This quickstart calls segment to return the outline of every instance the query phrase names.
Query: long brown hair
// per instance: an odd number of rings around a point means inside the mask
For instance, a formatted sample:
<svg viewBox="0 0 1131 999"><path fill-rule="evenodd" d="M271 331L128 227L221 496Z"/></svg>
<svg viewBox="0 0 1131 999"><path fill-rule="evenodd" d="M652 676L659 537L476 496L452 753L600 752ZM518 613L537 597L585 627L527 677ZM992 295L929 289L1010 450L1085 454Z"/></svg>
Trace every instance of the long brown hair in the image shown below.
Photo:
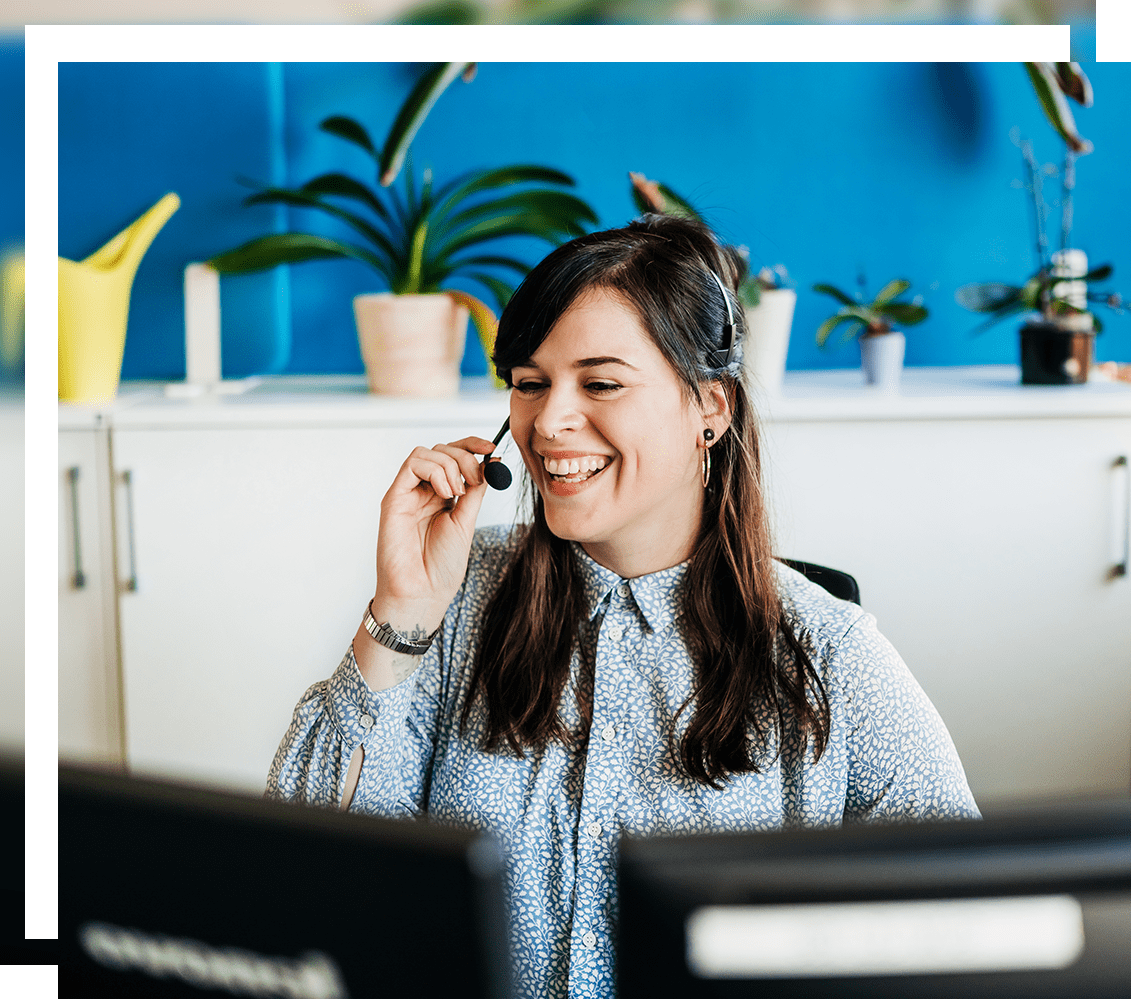
<svg viewBox="0 0 1131 999"><path fill-rule="evenodd" d="M821 756L829 738L829 712L826 688L784 614L776 583L762 482L759 431L741 373L741 345L745 324L736 292L746 267L734 248L720 246L705 225L665 215L646 215L624 228L589 234L559 247L530 272L502 314L493 360L500 375L510 384L510 369L531 357L562 314L585 289L613 289L633 304L647 332L681 379L689 399L700 400L703 383L721 380L731 401L732 424L711 449L712 479L705 497L701 525L683 586L681 629L696 668L693 689L672 723L691 707L690 719L674 753L688 777L718 788L728 775L759 770L767 748L793 729ZM533 494L532 521L486 610L461 725L466 728L473 706L481 701L486 711L485 749L498 751L505 742L516 755L555 741L574 742L558 711L585 610L581 584L571 545L548 530L541 497ZM592 707L582 684L577 697L582 723L581 744L586 742ZM733 317L735 349L727 362L723 358L731 336L726 326ZM729 313L715 274L731 289Z"/></svg>

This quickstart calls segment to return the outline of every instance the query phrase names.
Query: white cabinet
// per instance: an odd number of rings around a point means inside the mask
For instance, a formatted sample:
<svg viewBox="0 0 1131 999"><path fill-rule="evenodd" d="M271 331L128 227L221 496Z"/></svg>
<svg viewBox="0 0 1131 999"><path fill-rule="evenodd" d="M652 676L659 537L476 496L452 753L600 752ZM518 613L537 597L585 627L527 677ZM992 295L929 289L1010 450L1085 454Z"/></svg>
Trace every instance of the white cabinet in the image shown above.
<svg viewBox="0 0 1131 999"><path fill-rule="evenodd" d="M934 702L955 740L976 796L984 802L1069 792L1127 792L1131 787L1131 578L1107 578L1114 558L1112 503L1119 455L1131 455L1131 419L860 420L775 422L769 429L773 486L780 550L852 572L861 586L862 600Z"/></svg>
<svg viewBox="0 0 1131 999"><path fill-rule="evenodd" d="M0 754L18 754L23 752L24 722L24 495L24 402L22 393L0 385Z"/></svg>
<svg viewBox="0 0 1131 999"><path fill-rule="evenodd" d="M60 430L59 439L59 576L58 599L59 627L59 750L61 758L76 758L111 763L121 762L124 750L121 731L120 682L117 641L114 562L111 544L111 511L112 488L108 430L92 427Z"/></svg>
<svg viewBox="0 0 1131 999"><path fill-rule="evenodd" d="M984 807L1013 798L1129 789L1131 782L1131 578L1105 577L1128 514L1113 491L1115 457L1131 454L1131 392L1103 389L1023 391L1009 370L908 371L901 396L879 397L849 383L858 372L789 375L783 397L764 407L767 469L780 553L847 569L860 581L864 602L935 702L954 736L974 790ZM81 599L61 585L61 741L110 753L119 739L131 767L258 791L295 703L309 684L330 674L347 647L373 588L373 562L380 498L411 447L468 435L492 437L506 413L506 396L478 391L444 403L369 398L351 379L282 379L240 397L181 401L152 396L108 413L109 438L88 431L96 456L112 454L114 472L83 479L101 492L100 571L102 609L63 613L63 602ZM511 522L518 489L489 493L479 523ZM67 549L61 503L61 564ZM119 695L123 727L114 728Z"/></svg>
<svg viewBox="0 0 1131 999"><path fill-rule="evenodd" d="M290 409L257 411L254 398L209 411L200 407L138 406L121 415L113 432L114 465L120 480L116 516L119 573L131 584L121 590L119 604L125 740L132 769L211 781L259 792L294 706L308 685L329 675L347 649L374 588L374 555L381 499L404 458L417 445L457 439L471 433L491 437L506 414L506 397L494 395L464 404L442 403L362 406L361 416L292 404ZM488 495L479 523L512 522L515 490ZM394 426L382 415L396 412Z"/></svg>

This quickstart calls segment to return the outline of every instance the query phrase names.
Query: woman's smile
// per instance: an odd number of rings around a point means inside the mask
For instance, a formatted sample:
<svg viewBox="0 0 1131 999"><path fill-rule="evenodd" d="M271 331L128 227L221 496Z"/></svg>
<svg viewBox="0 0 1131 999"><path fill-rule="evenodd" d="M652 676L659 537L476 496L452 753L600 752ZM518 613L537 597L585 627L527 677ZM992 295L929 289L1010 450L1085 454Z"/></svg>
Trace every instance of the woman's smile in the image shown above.
<svg viewBox="0 0 1131 999"><path fill-rule="evenodd" d="M554 495L561 496L576 495L611 464L613 459L606 455L575 452L541 452L543 467L549 479L549 488Z"/></svg>

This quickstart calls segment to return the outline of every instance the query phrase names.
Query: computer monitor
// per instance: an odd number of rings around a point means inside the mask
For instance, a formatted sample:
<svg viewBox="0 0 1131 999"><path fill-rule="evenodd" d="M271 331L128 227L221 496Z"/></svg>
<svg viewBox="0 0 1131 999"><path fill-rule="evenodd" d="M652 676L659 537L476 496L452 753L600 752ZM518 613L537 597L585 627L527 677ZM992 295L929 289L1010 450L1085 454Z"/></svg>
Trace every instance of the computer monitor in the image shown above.
<svg viewBox="0 0 1131 999"><path fill-rule="evenodd" d="M388 820L73 767L59 768L60 994L199 999L203 995L248 995L294 999L361 999L390 996L504 998L510 996L500 853L493 840L481 834L418 822Z"/></svg>
<svg viewBox="0 0 1131 999"><path fill-rule="evenodd" d="M738 999L742 997L892 997L986 999L1099 999L1131 996L1131 801L1125 799L1025 809L978 822L846 827L842 829L623 841L619 858L620 911L618 977L622 997Z"/></svg>

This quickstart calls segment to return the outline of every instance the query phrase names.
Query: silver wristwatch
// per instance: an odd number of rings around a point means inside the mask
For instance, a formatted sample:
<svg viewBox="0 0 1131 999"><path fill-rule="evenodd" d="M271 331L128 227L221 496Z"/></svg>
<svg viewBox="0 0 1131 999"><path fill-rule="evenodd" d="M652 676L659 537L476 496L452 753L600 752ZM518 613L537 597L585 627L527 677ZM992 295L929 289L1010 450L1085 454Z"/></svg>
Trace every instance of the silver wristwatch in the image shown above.
<svg viewBox="0 0 1131 999"><path fill-rule="evenodd" d="M399 653L413 655L422 655L429 649L439 629L422 642L413 641L393 629L388 623L378 624L372 614L368 605L363 623L366 630L378 643Z"/></svg>

